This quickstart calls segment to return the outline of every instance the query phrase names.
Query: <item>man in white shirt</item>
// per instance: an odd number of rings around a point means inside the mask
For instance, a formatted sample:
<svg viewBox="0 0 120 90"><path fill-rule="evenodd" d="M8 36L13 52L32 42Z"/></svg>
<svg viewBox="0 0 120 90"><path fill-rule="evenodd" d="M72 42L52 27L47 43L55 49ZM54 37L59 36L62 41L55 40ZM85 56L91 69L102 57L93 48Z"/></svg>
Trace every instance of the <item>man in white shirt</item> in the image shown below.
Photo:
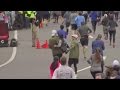
<svg viewBox="0 0 120 90"><path fill-rule="evenodd" d="M70 67L66 65L67 60L65 56L62 56L60 62L61 60L61 66L54 71L52 79L76 79L76 76L74 70Z"/></svg>

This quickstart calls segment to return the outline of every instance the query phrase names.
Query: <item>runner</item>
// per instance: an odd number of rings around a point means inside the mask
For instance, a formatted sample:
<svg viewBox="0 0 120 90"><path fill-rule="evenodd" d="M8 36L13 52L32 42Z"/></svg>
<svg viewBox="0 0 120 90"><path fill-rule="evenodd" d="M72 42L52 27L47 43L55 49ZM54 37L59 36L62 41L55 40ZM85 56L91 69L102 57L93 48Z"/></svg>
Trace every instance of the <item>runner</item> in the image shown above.
<svg viewBox="0 0 120 90"><path fill-rule="evenodd" d="M114 17L111 16L109 22L108 23L109 31L109 35L110 47L111 45L111 41L113 37L113 48L115 48L115 41L116 31L116 27L118 27L118 23L117 25L116 21L114 21Z"/></svg>
<svg viewBox="0 0 120 90"><path fill-rule="evenodd" d="M71 21L70 20L71 26L71 28L73 32L71 33L74 34L78 34L76 33L77 31L77 26L75 22L75 17L76 19L77 15L75 11L71 11L70 19Z"/></svg>
<svg viewBox="0 0 120 90"><path fill-rule="evenodd" d="M89 39L89 37L88 39L89 35L92 31L87 25L86 26L84 21L83 23L82 21L81 26L78 31L79 31L80 37L81 37L80 40L81 44L83 48L83 51L84 59L86 59L86 53Z"/></svg>
<svg viewBox="0 0 120 90"><path fill-rule="evenodd" d="M113 69L117 71L119 76L120 74L120 64L118 60L114 60L112 64Z"/></svg>
<svg viewBox="0 0 120 90"><path fill-rule="evenodd" d="M103 32L105 40L109 39L108 38L108 20L109 22L108 15L106 14L104 14L104 16L102 20L102 23L101 23L103 26Z"/></svg>
<svg viewBox="0 0 120 90"><path fill-rule="evenodd" d="M105 79L105 75L102 73L98 73L95 75L95 79Z"/></svg>
<svg viewBox="0 0 120 90"><path fill-rule="evenodd" d="M101 34L98 34L97 38L95 38L97 39L92 42L92 54L94 54L96 49L96 48L100 48L100 51L102 52L100 52L103 57L103 50L105 50L105 48L103 40L101 40L102 36Z"/></svg>
<svg viewBox="0 0 120 90"><path fill-rule="evenodd" d="M66 11L66 13L64 15L64 21L66 26L66 30L68 34L70 23L70 18L71 12L70 11Z"/></svg>
<svg viewBox="0 0 120 90"><path fill-rule="evenodd" d="M83 11L83 15L85 18L85 24L87 24L88 18L88 12L87 11Z"/></svg>
<svg viewBox="0 0 120 90"><path fill-rule="evenodd" d="M69 57L68 65L71 67L72 63L74 66L75 73L77 76L77 65L79 61L79 45L77 41L78 36L75 34L73 36L72 34L72 39L70 48Z"/></svg>
<svg viewBox="0 0 120 90"><path fill-rule="evenodd" d="M50 78L52 78L54 72L56 68L57 68L61 65L60 62L59 57L57 56L55 56L53 61L50 66Z"/></svg>
<svg viewBox="0 0 120 90"><path fill-rule="evenodd" d="M57 31L56 30L52 30L52 35L50 36L52 36L49 40L49 47L52 51L53 57L56 56L60 57L59 58L59 60L62 56L62 51L60 47L61 47L60 43L58 42L60 41L58 35L57 36Z"/></svg>
<svg viewBox="0 0 120 90"><path fill-rule="evenodd" d="M103 58L101 54L101 52L99 48L96 48L95 51L95 53L91 55L90 60L89 58L88 62L91 66L90 73L91 71L91 74L95 80L95 75L98 73L102 73L103 72L103 68L104 64Z"/></svg>
<svg viewBox="0 0 120 90"><path fill-rule="evenodd" d="M85 22L85 19L83 15L82 16L82 12L79 12L78 16L75 18L75 22L77 26L77 29L79 29L81 25L81 22Z"/></svg>
<svg viewBox="0 0 120 90"><path fill-rule="evenodd" d="M64 32L64 25L60 25L60 30L57 31L57 33L59 37L62 36L63 36L64 39L66 39L68 34L65 30Z"/></svg>
<svg viewBox="0 0 120 90"><path fill-rule="evenodd" d="M91 11L90 15L91 19L92 27L93 30L93 34L95 34L97 21L98 15L97 16L97 11Z"/></svg>
<svg viewBox="0 0 120 90"><path fill-rule="evenodd" d="M55 20L53 23L58 23L59 16L61 15L61 11L53 11L53 16Z"/></svg>
<svg viewBox="0 0 120 90"><path fill-rule="evenodd" d="M60 60L61 62L61 66L54 71L52 79L76 79L75 73L74 70L66 65L67 60L65 56L63 56L63 58L62 56Z"/></svg>

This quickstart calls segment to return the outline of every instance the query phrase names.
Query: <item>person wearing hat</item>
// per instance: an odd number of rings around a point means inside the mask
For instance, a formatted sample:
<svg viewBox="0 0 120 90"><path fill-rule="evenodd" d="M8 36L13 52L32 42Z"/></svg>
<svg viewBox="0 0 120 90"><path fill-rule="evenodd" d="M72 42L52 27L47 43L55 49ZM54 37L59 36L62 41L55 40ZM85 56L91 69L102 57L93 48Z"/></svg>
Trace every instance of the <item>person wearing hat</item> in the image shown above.
<svg viewBox="0 0 120 90"><path fill-rule="evenodd" d="M103 59L102 55L100 53L100 48L96 48L95 51L95 53L91 55L88 61L87 61L91 66L90 70L91 74L95 80L95 75L98 73L103 73L104 62Z"/></svg>
<svg viewBox="0 0 120 90"><path fill-rule="evenodd" d="M52 30L52 34L50 39L49 40L49 47L52 51L53 57L56 56L58 56L60 58L62 55L62 50L60 48L61 44L60 46L59 40L60 42L58 35L57 36L57 31L56 30Z"/></svg>
<svg viewBox="0 0 120 90"><path fill-rule="evenodd" d="M75 74L77 74L77 65L79 61L79 43L77 41L78 35L74 34L72 36L71 46L70 44L70 49L68 50L70 50L69 55L68 66L69 64L70 68L73 63L74 65Z"/></svg>
<svg viewBox="0 0 120 90"><path fill-rule="evenodd" d="M105 13L101 23L103 26L103 32L105 40L109 39L108 38L108 21L109 21L107 13L106 15Z"/></svg>
<svg viewBox="0 0 120 90"><path fill-rule="evenodd" d="M118 60L114 60L112 64L113 69L117 71L120 76L120 64Z"/></svg>
<svg viewBox="0 0 120 90"><path fill-rule="evenodd" d="M73 69L70 67L66 65L67 61L67 58L64 56L62 56L60 60L61 66L59 67L54 71L52 79L76 79L75 73Z"/></svg>

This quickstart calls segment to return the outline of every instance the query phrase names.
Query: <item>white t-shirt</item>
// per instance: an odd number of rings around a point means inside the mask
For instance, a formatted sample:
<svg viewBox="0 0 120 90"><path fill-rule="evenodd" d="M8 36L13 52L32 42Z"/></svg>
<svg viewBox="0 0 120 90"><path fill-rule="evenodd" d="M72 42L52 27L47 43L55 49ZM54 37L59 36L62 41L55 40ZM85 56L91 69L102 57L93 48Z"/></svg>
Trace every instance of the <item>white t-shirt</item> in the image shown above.
<svg viewBox="0 0 120 90"><path fill-rule="evenodd" d="M76 76L74 70L70 67L65 65L65 66L62 65L59 67L54 71L52 79L76 79Z"/></svg>

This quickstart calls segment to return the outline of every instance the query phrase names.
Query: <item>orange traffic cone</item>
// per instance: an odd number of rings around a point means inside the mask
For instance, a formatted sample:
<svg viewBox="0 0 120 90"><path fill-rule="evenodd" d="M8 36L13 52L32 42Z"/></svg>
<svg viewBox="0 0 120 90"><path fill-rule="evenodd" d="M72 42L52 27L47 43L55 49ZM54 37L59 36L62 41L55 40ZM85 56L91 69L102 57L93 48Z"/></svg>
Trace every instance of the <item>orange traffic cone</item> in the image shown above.
<svg viewBox="0 0 120 90"><path fill-rule="evenodd" d="M40 41L38 40L36 40L36 49L40 49Z"/></svg>
<svg viewBox="0 0 120 90"><path fill-rule="evenodd" d="M47 49L48 47L48 41L46 39L46 42L42 45L42 49L43 48Z"/></svg>

